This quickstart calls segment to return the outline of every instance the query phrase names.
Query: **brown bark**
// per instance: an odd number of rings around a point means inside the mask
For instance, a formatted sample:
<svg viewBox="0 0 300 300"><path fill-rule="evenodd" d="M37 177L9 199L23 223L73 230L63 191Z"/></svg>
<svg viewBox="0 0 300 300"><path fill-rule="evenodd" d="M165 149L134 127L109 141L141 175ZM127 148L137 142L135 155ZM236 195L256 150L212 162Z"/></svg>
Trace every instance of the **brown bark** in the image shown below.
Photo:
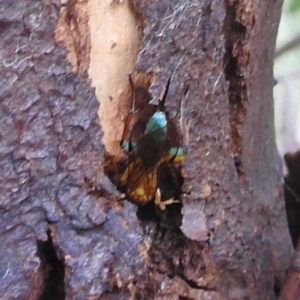
<svg viewBox="0 0 300 300"><path fill-rule="evenodd" d="M135 26L142 26L143 34L130 55L140 52L138 58L126 58L130 64L120 66L125 82L127 69L137 60L135 68L144 84L156 80L149 89L155 101L169 78L174 75L166 105L172 119L179 122L180 99L188 83L190 88L186 106L186 116L193 120L189 138L189 152L182 171L185 182L183 188L187 193L183 200L181 229L162 228L157 220L138 219L137 207L128 201L118 201L120 194L104 173L105 149L102 143L103 131L108 137L104 143L112 156L123 130L110 124L126 111L127 85L117 96L109 97L109 92L119 89L119 81L114 84L105 80L107 69L91 72L94 57L84 57L93 52L93 34L78 39L78 35L89 35L88 28L79 22L87 22L86 14L94 14L88 8L92 1L69 1L64 26L73 33L68 41L60 35L66 43L74 43L73 47L58 45L55 41L54 31L63 8L58 0L43 0L15 1L5 0L0 8L1 72L0 98L1 102L1 199L0 294L7 299L277 299L292 253L292 247L286 221L282 191L280 162L275 145L272 98L273 78L272 68L276 35L282 1L236 0L175 1L111 1L111 9L128 6L136 19ZM112 85L98 100L104 112L100 113L101 128L97 114L98 103L90 83L92 78L98 96L99 90L94 78ZM73 72L65 49L69 50L69 58L77 74ZM119 48L112 42L111 51Z"/></svg>

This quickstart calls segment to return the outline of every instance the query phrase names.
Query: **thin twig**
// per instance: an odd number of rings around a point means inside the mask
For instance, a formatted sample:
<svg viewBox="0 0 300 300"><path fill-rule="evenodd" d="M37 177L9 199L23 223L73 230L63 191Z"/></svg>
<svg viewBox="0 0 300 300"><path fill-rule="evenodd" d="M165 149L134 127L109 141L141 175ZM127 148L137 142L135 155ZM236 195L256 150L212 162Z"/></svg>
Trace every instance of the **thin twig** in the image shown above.
<svg viewBox="0 0 300 300"><path fill-rule="evenodd" d="M300 33L298 33L293 39L277 49L275 53L275 58L277 58L287 52L291 50L292 50L300 45Z"/></svg>

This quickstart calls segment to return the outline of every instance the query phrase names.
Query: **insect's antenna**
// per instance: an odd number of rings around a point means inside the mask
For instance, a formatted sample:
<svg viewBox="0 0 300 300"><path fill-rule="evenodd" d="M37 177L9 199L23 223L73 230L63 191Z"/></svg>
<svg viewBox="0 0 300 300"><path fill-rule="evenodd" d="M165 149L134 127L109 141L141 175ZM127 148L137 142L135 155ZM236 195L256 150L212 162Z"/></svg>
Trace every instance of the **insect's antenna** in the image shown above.
<svg viewBox="0 0 300 300"><path fill-rule="evenodd" d="M229 61L231 57L229 56L226 61L222 69L222 70L219 75L216 81L213 86L212 93L212 97L214 93L217 85L220 80L220 79L226 68L228 63L229 63Z"/></svg>
<svg viewBox="0 0 300 300"><path fill-rule="evenodd" d="M178 63L173 72L171 76L171 78L172 78L181 64L187 53L187 52L189 49L191 42L192 41L190 41L186 48L186 49Z"/></svg>
<svg viewBox="0 0 300 300"><path fill-rule="evenodd" d="M192 124L193 120L194 119L187 121L185 117L184 106L186 98L187 100L189 89L189 85L187 85L183 96L181 100L181 106L180 115L181 113L180 120L180 125L182 133L183 140L183 144L184 146L188 146L189 140L189 130Z"/></svg>
<svg viewBox="0 0 300 300"><path fill-rule="evenodd" d="M128 74L129 84L130 82L132 96L131 97L131 107L129 112L126 118L123 132L120 144L122 148L124 147L124 143L126 138L128 134L133 115L135 112L135 90L134 85L132 79L132 74Z"/></svg>
<svg viewBox="0 0 300 300"><path fill-rule="evenodd" d="M299 197L296 192L295 192L293 188L285 182L284 181L284 186L294 198L299 204L300 202L300 201Z"/></svg>
<svg viewBox="0 0 300 300"><path fill-rule="evenodd" d="M184 94L184 99L188 97L187 96L189 91L190 86L189 85L189 83L186 87Z"/></svg>
<svg viewBox="0 0 300 300"><path fill-rule="evenodd" d="M131 105L130 114L132 111L132 114L135 110L135 92L134 85L132 79L132 74L128 74L129 81L131 88L132 97L131 98Z"/></svg>
<svg viewBox="0 0 300 300"><path fill-rule="evenodd" d="M161 98L159 101L158 109L159 111L163 111L165 103L166 98L168 93L169 88L172 77L170 77L167 82L165 89Z"/></svg>
<svg viewBox="0 0 300 300"><path fill-rule="evenodd" d="M190 49L191 44L193 41L193 39L189 41L183 54L175 68L171 76L171 78L174 76L177 70L181 64L187 53ZM195 27L194 31L192 35L194 35L194 34L196 31L201 19L200 15L199 17Z"/></svg>

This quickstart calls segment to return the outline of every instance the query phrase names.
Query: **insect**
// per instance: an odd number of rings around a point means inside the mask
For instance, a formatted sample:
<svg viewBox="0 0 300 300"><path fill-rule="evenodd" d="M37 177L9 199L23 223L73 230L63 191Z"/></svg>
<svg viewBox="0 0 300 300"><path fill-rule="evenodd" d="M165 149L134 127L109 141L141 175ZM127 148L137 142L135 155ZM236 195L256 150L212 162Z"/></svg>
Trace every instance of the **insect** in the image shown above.
<svg viewBox="0 0 300 300"><path fill-rule="evenodd" d="M180 142L179 136L177 133L176 126L169 120L168 115L165 110L165 103L171 81L170 77L168 81L165 89L153 115L146 121L141 122L137 121L132 127L132 123L133 115L138 112L135 109L135 91L131 76L128 76L132 91L131 109L126 119L122 138L121 142L121 146L128 155L128 162L127 167L120 179L120 185L124 187L126 195L135 203L142 206L154 199L156 203L163 211L167 205L179 202L179 197L181 193L181 188L182 182L180 173L173 163L183 162L187 152L179 146ZM126 141L127 132L131 129L129 141Z"/></svg>

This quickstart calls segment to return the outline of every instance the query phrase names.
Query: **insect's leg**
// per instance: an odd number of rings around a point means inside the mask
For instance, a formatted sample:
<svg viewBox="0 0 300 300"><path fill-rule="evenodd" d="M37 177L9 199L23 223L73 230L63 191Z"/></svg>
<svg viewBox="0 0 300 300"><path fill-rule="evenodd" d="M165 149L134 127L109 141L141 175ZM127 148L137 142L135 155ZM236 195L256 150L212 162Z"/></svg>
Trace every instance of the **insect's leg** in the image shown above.
<svg viewBox="0 0 300 300"><path fill-rule="evenodd" d="M125 186L127 182L128 178L128 175L130 166L129 165L123 173L120 179L120 184L121 186Z"/></svg>
<svg viewBox="0 0 300 300"><path fill-rule="evenodd" d="M132 74L129 74L128 76L130 85L131 87L131 91L132 95L131 100L131 107L129 112L126 118L122 136L120 143L121 148L126 152L130 152L132 150L132 146L130 142L125 140L128 136L128 132L130 131L132 120L134 113L136 113L135 106L135 92L134 85L132 79Z"/></svg>
<svg viewBox="0 0 300 300"><path fill-rule="evenodd" d="M161 193L159 188L157 188L155 194L155 204L159 206L160 206L161 200Z"/></svg>
<svg viewBox="0 0 300 300"><path fill-rule="evenodd" d="M159 188L158 187L155 193L155 203L160 209L161 210L165 210L166 206L174 203L180 203L180 201L179 200L175 200L172 198L168 200L164 201L161 201L161 192Z"/></svg>
<svg viewBox="0 0 300 300"><path fill-rule="evenodd" d="M171 199L164 201L160 202L163 203L160 205L164 207L164 208L168 205L176 203L180 203L180 200L174 200L172 197Z"/></svg>

